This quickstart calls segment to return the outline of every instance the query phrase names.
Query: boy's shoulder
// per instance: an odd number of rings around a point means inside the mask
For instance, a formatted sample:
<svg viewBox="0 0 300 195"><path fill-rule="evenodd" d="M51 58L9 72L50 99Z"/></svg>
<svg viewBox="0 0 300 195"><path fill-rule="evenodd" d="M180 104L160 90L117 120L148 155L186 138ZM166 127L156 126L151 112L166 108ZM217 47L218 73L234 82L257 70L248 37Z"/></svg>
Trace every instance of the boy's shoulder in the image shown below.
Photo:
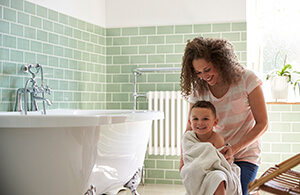
<svg viewBox="0 0 300 195"><path fill-rule="evenodd" d="M214 139L214 144L213 144L216 148L220 148L220 147L224 146L225 142L223 137L219 134L214 131L213 130L214 134L214 138L213 141Z"/></svg>

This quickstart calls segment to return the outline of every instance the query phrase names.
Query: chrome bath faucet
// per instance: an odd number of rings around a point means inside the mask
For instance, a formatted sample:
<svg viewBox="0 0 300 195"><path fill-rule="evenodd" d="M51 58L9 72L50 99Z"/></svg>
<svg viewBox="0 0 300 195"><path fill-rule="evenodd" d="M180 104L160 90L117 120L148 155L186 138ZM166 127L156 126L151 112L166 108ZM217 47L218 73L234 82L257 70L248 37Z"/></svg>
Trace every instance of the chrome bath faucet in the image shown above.
<svg viewBox="0 0 300 195"><path fill-rule="evenodd" d="M38 111L39 109L37 103L37 101L42 101L43 103L43 114L46 115L46 104L45 106L46 102L50 107L52 104L51 100L45 98L45 93L50 95L51 93L51 88L48 86L44 87L44 83L43 72L42 66L40 64L32 65L34 64L30 64L28 65L24 65L23 68L23 72L30 73L32 76L32 78L28 79L24 88L19 88L17 91L16 102L15 107L15 111L21 111L25 113L25 115L27 115L28 107L28 93L30 96L31 107L30 111ZM39 87L36 81L36 76L40 71L41 77L41 86ZM22 100L24 94L24 110L23 107ZM37 72L34 72L30 69L35 68ZM41 94L41 96L37 95Z"/></svg>

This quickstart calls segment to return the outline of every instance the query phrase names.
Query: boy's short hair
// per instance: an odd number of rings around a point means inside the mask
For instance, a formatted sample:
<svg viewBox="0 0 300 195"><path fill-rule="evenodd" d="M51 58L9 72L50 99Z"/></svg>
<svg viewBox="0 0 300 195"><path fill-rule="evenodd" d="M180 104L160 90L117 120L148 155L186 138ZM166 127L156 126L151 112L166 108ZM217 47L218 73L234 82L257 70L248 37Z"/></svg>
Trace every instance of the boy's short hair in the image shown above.
<svg viewBox="0 0 300 195"><path fill-rule="evenodd" d="M216 109L214 105L209 101L207 101L201 100L203 101L198 101L191 107L191 111L193 108L206 108L210 109L213 113L216 119Z"/></svg>

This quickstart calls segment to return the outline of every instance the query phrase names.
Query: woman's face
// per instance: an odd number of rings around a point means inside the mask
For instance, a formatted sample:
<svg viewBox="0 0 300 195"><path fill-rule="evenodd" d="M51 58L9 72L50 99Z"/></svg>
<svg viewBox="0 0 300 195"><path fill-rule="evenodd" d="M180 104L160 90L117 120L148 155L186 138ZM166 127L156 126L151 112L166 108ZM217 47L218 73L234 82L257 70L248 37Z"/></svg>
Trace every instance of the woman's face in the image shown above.
<svg viewBox="0 0 300 195"><path fill-rule="evenodd" d="M204 59L195 59L192 61L193 67L197 76L201 79L202 79L207 82L210 86L214 86L216 83L220 82L220 76L217 70L211 62L208 62Z"/></svg>

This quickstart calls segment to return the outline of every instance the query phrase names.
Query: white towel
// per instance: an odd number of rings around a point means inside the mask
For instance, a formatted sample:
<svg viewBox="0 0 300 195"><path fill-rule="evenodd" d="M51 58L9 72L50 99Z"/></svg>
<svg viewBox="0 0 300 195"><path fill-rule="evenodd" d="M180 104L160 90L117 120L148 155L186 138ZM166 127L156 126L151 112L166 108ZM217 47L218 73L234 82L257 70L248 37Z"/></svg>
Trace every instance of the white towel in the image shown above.
<svg viewBox="0 0 300 195"><path fill-rule="evenodd" d="M231 165L227 162L225 158L211 143L205 142L200 142L193 131L189 131L184 134L182 142L183 156L184 165L181 171L181 176L183 179L183 183L186 189L186 195L213 195L219 185L223 181L225 181L226 193L228 195L237 195L242 194L240 182L239 177L239 173L235 173L234 170L239 170L235 164Z"/></svg>

